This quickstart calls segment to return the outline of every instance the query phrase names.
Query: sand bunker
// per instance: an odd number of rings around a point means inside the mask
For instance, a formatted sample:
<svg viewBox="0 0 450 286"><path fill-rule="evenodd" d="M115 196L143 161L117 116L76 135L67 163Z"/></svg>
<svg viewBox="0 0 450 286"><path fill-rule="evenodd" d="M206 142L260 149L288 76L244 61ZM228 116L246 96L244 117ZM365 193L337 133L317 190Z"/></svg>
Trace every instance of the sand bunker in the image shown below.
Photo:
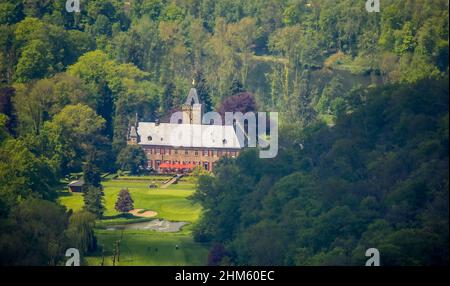
<svg viewBox="0 0 450 286"><path fill-rule="evenodd" d="M143 212L144 209L135 209L130 211L129 212L129 213L137 217L142 217L146 218L155 217L157 214L157 212L153 211L147 211Z"/></svg>

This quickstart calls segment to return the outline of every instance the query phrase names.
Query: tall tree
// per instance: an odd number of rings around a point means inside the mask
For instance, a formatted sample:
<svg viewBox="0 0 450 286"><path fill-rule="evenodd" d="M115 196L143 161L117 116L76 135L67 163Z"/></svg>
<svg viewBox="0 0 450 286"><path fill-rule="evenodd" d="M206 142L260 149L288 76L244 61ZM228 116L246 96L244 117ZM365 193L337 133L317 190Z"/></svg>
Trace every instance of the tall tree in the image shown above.
<svg viewBox="0 0 450 286"><path fill-rule="evenodd" d="M104 195L103 188L101 184L101 178L100 173L98 169L92 161L87 161L83 167L83 175L84 183L83 188L84 210L94 214L98 218L102 217L103 213L105 209L104 204Z"/></svg>
<svg viewBox="0 0 450 286"><path fill-rule="evenodd" d="M209 93L210 88L209 87L205 77L204 76L202 71L196 71L195 77L195 88L197 89L197 93L199 98L199 100L203 105L205 112L208 112L212 110L212 101L210 96Z"/></svg>
<svg viewBox="0 0 450 286"><path fill-rule="evenodd" d="M147 158L143 150L140 146L126 145L120 152L117 157L117 164L120 169L126 171L130 171L134 175L138 174L147 164Z"/></svg>
<svg viewBox="0 0 450 286"><path fill-rule="evenodd" d="M74 213L70 216L68 229L67 230L67 235L72 247L76 247L81 253L85 254L90 251L94 251L97 245L97 241L94 233L95 219L96 219L95 215L89 212L85 211L79 211Z"/></svg>

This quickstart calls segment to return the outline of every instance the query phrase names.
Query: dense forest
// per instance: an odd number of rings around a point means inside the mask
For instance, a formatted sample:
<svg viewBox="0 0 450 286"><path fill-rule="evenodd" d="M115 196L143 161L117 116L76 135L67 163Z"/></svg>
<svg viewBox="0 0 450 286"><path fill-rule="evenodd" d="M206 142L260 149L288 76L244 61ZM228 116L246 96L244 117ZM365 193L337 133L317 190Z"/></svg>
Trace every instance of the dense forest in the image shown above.
<svg viewBox="0 0 450 286"><path fill-rule="evenodd" d="M143 153L126 144L127 129L136 116L141 120L153 120L166 117L183 102L194 78L200 97L209 110L247 110L278 111L280 115L280 149L278 158L259 160L256 150L246 150L237 160L223 160L212 176L201 176L195 200L203 205L205 213L195 232L196 240L211 243L210 264L257 265L362 265L366 248L379 247L384 265L415 265L448 264L448 85L449 17L447 0L384 0L381 13L368 13L362 0L293 0L81 0L81 13L68 13L65 0L0 0L0 264L53 265L60 263L67 245L76 243L85 252L96 247L91 227L95 218L102 215L100 172L113 172L119 169L139 170ZM83 172L87 181L85 201L92 207L83 212L71 214L56 202L58 182L74 172Z"/></svg>
<svg viewBox="0 0 450 286"><path fill-rule="evenodd" d="M449 156L448 79L438 81L422 81L411 86L401 84L372 90L363 96L353 93L355 112L339 117L334 129L320 123L305 129L300 136L291 129L284 131L278 157L270 160L258 158L257 152L250 150L242 154L235 160L223 160L217 168L215 176L202 176L194 199L201 202L205 209L202 223L197 225L196 240L216 242L210 253L210 264L218 265L364 265L366 248L376 247L380 252L383 265L448 265L449 220L448 216Z"/></svg>

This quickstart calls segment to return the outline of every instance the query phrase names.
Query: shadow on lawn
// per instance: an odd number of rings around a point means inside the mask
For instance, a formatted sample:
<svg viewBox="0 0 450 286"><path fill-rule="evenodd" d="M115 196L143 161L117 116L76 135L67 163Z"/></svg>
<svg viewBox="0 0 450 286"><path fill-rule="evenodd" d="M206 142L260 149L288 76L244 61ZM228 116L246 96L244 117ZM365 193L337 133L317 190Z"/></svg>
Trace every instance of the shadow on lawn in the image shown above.
<svg viewBox="0 0 450 286"><path fill-rule="evenodd" d="M127 219L140 218L138 217L137 217L131 214L127 213L123 213L119 214L110 216L103 216L102 219L105 220L109 220L122 218Z"/></svg>

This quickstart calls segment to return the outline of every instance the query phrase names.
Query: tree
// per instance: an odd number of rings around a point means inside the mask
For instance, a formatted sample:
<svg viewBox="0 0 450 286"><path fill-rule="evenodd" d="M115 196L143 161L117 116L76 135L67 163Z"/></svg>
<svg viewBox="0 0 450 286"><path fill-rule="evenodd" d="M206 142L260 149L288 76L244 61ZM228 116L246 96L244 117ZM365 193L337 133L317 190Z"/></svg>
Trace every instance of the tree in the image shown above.
<svg viewBox="0 0 450 286"><path fill-rule="evenodd" d="M81 253L85 254L90 251L95 251L97 244L96 238L94 233L95 219L96 219L95 215L89 212L85 211L79 211L74 213L70 216L68 229L67 230L67 236L70 242L70 246L78 249Z"/></svg>
<svg viewBox="0 0 450 286"><path fill-rule="evenodd" d="M223 245L219 243L215 243L210 250L208 256L208 266L221 266L221 263L224 258L228 256L228 253Z"/></svg>
<svg viewBox="0 0 450 286"><path fill-rule="evenodd" d="M41 156L34 155L27 147L27 143L19 139L13 139L6 135L4 140L0 142L0 199L4 201L8 207L15 205L19 201L24 198L32 197L36 197L50 200L54 198L56 194L52 187L56 184L55 170L51 166L47 160Z"/></svg>
<svg viewBox="0 0 450 286"><path fill-rule="evenodd" d="M233 47L239 56L240 60L240 78L243 83L247 83L247 77L250 69L251 59L254 53L252 49L253 49L255 40L258 38L259 31L256 25L256 19L248 17L245 17L237 23L228 25L227 36L228 37L232 47Z"/></svg>
<svg viewBox="0 0 450 286"><path fill-rule="evenodd" d="M0 4L0 24L12 24L17 22L20 21L23 16L22 5L21 1L14 0L12 1L5 1L1 3Z"/></svg>
<svg viewBox="0 0 450 286"><path fill-rule="evenodd" d="M230 89L230 94L228 95L235 95L246 91L244 87L241 82L237 79L234 79L232 82Z"/></svg>
<svg viewBox="0 0 450 286"><path fill-rule="evenodd" d="M103 188L101 184L101 177L98 169L93 162L89 160L84 164L83 169L83 176L84 184L82 188L83 190L83 195L84 205L83 209L93 214L98 218L102 217L103 213L105 209L104 204L104 195Z"/></svg>
<svg viewBox="0 0 450 286"><path fill-rule="evenodd" d="M161 103L161 107L164 113L168 113L168 112L172 111L173 107L174 98L174 94L176 87L173 83L174 82L170 82L166 84L164 88L164 92L161 94L161 98L162 97L160 101Z"/></svg>
<svg viewBox="0 0 450 286"><path fill-rule="evenodd" d="M110 143L101 134L104 128L105 120L99 116L90 107L80 104L75 105L67 105L49 121L45 122L41 136L38 137L39 145L33 147L46 156L54 160L63 175L72 170L81 170L83 160L88 160L87 156L92 156L91 160L98 165L107 160Z"/></svg>
<svg viewBox="0 0 450 286"><path fill-rule="evenodd" d="M67 247L67 239L65 235L65 231L68 223L68 215L64 207L53 202L34 198L30 198L23 201L19 204L15 206L8 220L0 219L0 257L0 265L42 266L47 265L55 266L65 259L64 254Z"/></svg>
<svg viewBox="0 0 450 286"><path fill-rule="evenodd" d="M132 210L134 209L134 202L128 189L123 189L119 192L117 200L115 204L115 209L119 212L123 213L127 213Z"/></svg>
<svg viewBox="0 0 450 286"><path fill-rule="evenodd" d="M86 186L101 187L101 178L99 170L94 164L91 160L88 160L83 166L83 179Z"/></svg>
<svg viewBox="0 0 450 286"><path fill-rule="evenodd" d="M46 43L41 40L33 40L24 48L16 68L15 78L20 82L27 82L34 79L41 78L45 77L51 73L51 65L53 61L53 56L50 45Z"/></svg>
<svg viewBox="0 0 450 286"><path fill-rule="evenodd" d="M14 98L15 94L15 89L10 87L3 87L5 88L0 88L0 113L3 114L8 117L7 125L5 126L10 134L15 134L16 129L17 127L17 119L15 107L13 105L12 99Z"/></svg>
<svg viewBox="0 0 450 286"><path fill-rule="evenodd" d="M84 205L83 209L95 215L97 219L98 218L101 218L104 212L105 208L103 204L104 199L104 193L101 187L94 187L89 185L85 185L84 187L83 185L83 195Z"/></svg>
<svg viewBox="0 0 450 286"><path fill-rule="evenodd" d="M206 112L208 112L212 110L212 103L211 98L209 94L209 87L207 82L202 72L201 71L197 71L195 75L195 88L196 88L199 99L199 100L203 105L205 113Z"/></svg>
<svg viewBox="0 0 450 286"><path fill-rule="evenodd" d="M252 94L248 92L242 92L235 95L226 98L222 103L219 109L219 112L222 116L224 119L225 112L241 112L244 114L251 111L256 111L256 103L254 98Z"/></svg>
<svg viewBox="0 0 450 286"><path fill-rule="evenodd" d="M334 99L345 99L348 112L337 112L334 128L319 123L293 130L280 129L280 149L277 157L272 160L258 159L256 150L244 150L236 160L220 159L212 176L200 176L197 189L192 198L203 206L204 215L192 232L197 241L221 243L237 265L363 265L366 259L363 252L374 245L384 254L383 265L448 265L448 167L448 77L441 80L423 80L413 84L396 84L343 95L333 94ZM337 102L330 98L330 108L336 108ZM277 237L276 243L269 237Z"/></svg>
<svg viewBox="0 0 450 286"><path fill-rule="evenodd" d="M128 171L135 175L139 173L139 171L145 167L147 163L147 159L145 153L140 146L126 145L120 152L117 157L117 163L120 169Z"/></svg>

